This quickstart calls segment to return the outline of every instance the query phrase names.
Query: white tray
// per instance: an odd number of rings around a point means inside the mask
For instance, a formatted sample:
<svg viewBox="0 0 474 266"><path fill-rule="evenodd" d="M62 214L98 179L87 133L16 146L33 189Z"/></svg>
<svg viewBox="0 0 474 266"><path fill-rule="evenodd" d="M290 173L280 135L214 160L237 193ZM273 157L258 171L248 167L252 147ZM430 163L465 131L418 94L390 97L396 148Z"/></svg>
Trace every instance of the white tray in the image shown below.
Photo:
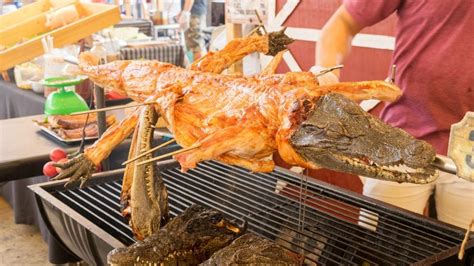
<svg viewBox="0 0 474 266"><path fill-rule="evenodd" d="M58 135L55 131L44 125L46 123L38 121L33 121L36 126L43 132L58 140L62 142L70 144L72 143L76 143L82 141L82 138L69 139L65 139ZM97 136L95 137L86 137L85 140L94 140L98 138Z"/></svg>

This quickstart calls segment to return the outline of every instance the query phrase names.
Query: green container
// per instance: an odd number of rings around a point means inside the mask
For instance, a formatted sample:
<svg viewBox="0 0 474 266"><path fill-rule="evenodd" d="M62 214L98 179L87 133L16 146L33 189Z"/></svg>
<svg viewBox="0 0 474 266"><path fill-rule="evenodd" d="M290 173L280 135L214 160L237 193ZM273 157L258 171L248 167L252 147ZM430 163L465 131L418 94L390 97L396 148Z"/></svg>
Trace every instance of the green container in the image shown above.
<svg viewBox="0 0 474 266"><path fill-rule="evenodd" d="M47 98L45 104L45 115L49 116L52 115L67 115L76 112L86 111L90 109L89 108L86 102L80 95L73 91L67 91L63 88L70 86L74 86L78 84L88 78L85 76L79 76L74 78L68 77L56 77L48 78L43 80L43 85L45 86L58 88L58 90L50 94Z"/></svg>

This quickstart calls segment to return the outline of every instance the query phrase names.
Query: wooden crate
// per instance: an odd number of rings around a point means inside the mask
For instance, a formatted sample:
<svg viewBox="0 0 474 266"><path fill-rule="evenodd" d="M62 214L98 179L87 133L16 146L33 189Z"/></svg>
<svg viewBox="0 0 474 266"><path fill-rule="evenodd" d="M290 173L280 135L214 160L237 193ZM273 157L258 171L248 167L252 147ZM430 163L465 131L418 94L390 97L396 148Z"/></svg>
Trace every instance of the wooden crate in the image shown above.
<svg viewBox="0 0 474 266"><path fill-rule="evenodd" d="M39 0L23 7L13 12L0 16L0 31L2 31L17 24L20 21L26 21L30 19L34 19L35 17L40 15L45 12L63 7L72 4L76 2L76 0Z"/></svg>
<svg viewBox="0 0 474 266"><path fill-rule="evenodd" d="M118 6L106 4L88 3L83 3L75 2L74 4L81 18L79 20L67 25L50 31L45 25L47 12L42 13L24 21L18 23L3 30L0 30L0 44L9 48L0 52L0 71L6 70L20 63L25 62L43 54L44 52L41 41L42 37L48 35L54 37L54 47L57 48L69 44L74 43L104 28L114 25L120 21L120 12ZM29 39L24 41L25 37Z"/></svg>

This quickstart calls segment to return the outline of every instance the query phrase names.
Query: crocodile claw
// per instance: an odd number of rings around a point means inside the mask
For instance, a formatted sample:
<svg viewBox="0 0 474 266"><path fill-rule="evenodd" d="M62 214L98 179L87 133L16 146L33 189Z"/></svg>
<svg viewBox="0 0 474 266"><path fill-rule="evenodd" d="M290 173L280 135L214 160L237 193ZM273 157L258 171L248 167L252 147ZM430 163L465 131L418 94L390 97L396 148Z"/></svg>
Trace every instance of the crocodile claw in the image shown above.
<svg viewBox="0 0 474 266"><path fill-rule="evenodd" d="M287 49L287 45L292 43L294 40L286 35L285 33L286 27L281 30L276 32L269 33L269 38L268 36L269 42L269 49L267 55L275 56L277 54L281 51L285 50Z"/></svg>
<svg viewBox="0 0 474 266"><path fill-rule="evenodd" d="M79 155L66 162L62 164L52 164L56 167L63 169L63 171L51 180L59 180L69 178L69 181L65 185L65 187L72 183L80 180L81 182L80 187L82 188L87 180L92 176L96 169L96 167L92 161L87 158L84 154L79 154Z"/></svg>

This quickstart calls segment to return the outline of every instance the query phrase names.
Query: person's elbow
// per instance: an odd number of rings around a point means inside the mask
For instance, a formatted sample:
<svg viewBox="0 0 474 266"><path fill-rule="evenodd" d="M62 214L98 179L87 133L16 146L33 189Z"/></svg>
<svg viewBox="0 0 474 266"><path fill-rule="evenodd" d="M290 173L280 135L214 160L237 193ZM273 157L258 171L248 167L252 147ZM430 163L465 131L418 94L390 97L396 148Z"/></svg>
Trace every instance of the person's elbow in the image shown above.
<svg viewBox="0 0 474 266"><path fill-rule="evenodd" d="M347 10L344 5L341 5L333 15L327 22L323 27L321 33L321 41L328 39L333 39L334 37L352 39L355 35L361 31L363 27L358 24Z"/></svg>

